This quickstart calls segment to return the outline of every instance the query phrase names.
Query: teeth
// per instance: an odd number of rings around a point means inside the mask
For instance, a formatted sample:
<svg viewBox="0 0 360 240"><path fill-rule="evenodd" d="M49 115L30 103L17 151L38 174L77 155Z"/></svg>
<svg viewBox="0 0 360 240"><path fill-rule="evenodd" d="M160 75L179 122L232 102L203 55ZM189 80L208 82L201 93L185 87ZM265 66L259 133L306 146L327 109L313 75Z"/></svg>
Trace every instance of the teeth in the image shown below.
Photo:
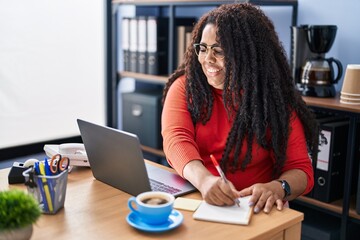
<svg viewBox="0 0 360 240"><path fill-rule="evenodd" d="M221 70L219 69L207 69L207 71L213 73L218 72Z"/></svg>

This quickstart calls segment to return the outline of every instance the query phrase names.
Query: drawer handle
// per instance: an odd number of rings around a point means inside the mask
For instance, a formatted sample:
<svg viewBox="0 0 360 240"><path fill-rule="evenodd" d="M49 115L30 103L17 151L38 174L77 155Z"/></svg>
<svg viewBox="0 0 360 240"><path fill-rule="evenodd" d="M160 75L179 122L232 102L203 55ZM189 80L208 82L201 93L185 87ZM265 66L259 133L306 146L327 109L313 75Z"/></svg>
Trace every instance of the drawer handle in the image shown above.
<svg viewBox="0 0 360 240"><path fill-rule="evenodd" d="M143 110L141 106L142 105L132 105L132 115L136 117L138 117L142 115L143 111Z"/></svg>

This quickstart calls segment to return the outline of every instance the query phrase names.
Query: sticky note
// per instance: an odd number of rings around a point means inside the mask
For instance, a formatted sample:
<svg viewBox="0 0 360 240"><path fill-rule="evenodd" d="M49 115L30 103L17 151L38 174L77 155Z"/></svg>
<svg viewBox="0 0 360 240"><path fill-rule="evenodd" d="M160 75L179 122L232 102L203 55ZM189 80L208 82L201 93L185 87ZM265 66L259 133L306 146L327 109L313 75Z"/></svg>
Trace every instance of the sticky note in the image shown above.
<svg viewBox="0 0 360 240"><path fill-rule="evenodd" d="M198 208L202 201L203 200L200 200L192 199L188 198L179 197L175 199L174 206L175 209L185 210L190 211L194 211Z"/></svg>

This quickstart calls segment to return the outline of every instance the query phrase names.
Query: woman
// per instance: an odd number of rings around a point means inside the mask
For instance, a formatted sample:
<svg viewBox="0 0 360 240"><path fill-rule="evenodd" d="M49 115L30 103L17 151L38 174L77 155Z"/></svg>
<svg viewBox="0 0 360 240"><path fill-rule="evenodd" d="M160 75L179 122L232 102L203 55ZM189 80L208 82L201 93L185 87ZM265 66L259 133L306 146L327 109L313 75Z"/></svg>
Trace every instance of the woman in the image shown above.
<svg viewBox="0 0 360 240"><path fill-rule="evenodd" d="M254 211L259 212L262 208L267 214L275 204L282 211L284 203L310 191L314 183L312 164L308 152L312 153L316 148L318 136L316 121L295 88L284 50L280 43L272 23L261 10L250 4L225 4L204 15L194 27L192 39L193 48L189 47L186 52L184 62L169 79L164 90L162 122L163 147L169 164L182 176L188 180L197 188L208 203L216 205L233 205L235 199L242 196L251 195L250 204L254 206ZM216 158L225 173L228 183L221 179L210 159L211 154Z"/></svg>

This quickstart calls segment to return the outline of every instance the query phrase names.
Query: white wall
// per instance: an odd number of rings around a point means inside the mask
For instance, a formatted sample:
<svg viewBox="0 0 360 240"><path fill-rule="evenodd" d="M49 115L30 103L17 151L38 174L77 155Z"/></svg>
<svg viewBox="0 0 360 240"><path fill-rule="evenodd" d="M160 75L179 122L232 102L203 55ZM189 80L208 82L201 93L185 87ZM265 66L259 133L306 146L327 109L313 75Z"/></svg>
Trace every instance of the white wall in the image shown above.
<svg viewBox="0 0 360 240"><path fill-rule="evenodd" d="M34 0L30 1L22 0L12 1L0 0L0 149L15 146L75 136L80 134L75 120L81 117L104 125L106 120L105 87L105 5L103 0L92 1L80 0Z"/></svg>

